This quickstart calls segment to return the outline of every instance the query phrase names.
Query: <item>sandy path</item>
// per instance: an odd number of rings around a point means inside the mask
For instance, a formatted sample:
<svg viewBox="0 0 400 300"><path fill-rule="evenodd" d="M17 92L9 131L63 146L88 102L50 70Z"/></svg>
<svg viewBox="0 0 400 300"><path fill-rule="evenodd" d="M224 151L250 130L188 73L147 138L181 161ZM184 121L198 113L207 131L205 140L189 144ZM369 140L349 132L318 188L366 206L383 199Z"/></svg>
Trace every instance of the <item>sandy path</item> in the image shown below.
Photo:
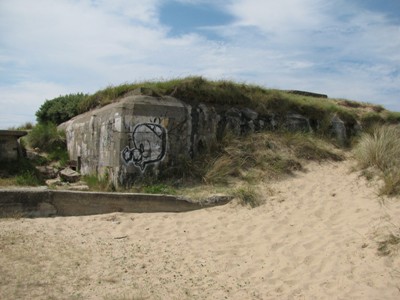
<svg viewBox="0 0 400 300"><path fill-rule="evenodd" d="M232 203L225 206L178 214L163 213L153 214L113 214L82 217L64 217L36 219L0 219L0 299L400 299L400 254L389 256L377 256L377 242L400 222L400 203L398 199L386 200L383 206L375 193L375 189L356 173L349 173L350 161L340 163L310 164L308 173L299 173L293 178L271 185L275 195L269 197L265 187L266 203L258 208L251 209Z"/></svg>

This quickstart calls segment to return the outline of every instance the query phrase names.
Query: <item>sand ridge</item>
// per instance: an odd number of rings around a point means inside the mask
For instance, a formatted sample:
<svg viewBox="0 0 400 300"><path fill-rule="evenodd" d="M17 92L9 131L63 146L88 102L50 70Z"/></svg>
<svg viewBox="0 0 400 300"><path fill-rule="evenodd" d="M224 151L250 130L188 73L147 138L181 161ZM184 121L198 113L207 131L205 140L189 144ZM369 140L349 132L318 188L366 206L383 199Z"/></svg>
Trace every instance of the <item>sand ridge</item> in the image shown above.
<svg viewBox="0 0 400 300"><path fill-rule="evenodd" d="M377 242L389 232L400 225L400 199L382 199L377 196L375 186L368 182L357 172L350 172L352 160L326 164L311 163L307 167L308 171L296 173L294 177L279 182L261 184L258 191L265 196L265 204L252 210L235 202L224 206L183 213L124 214L120 213L93 216L26 219L0 219L0 294L2 299L376 299L400 299L400 255L382 256L377 255Z"/></svg>

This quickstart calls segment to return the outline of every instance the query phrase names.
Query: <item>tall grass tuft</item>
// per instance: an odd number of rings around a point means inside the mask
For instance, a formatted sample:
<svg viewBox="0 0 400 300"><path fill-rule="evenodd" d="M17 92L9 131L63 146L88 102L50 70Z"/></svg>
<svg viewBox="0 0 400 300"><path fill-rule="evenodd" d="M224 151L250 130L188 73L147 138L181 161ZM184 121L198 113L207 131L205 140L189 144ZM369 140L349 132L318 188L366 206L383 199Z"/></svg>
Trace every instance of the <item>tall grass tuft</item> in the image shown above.
<svg viewBox="0 0 400 300"><path fill-rule="evenodd" d="M34 171L28 171L28 170L23 172L15 178L15 181L17 185L26 186L38 186L42 184L42 180L40 180L40 179Z"/></svg>
<svg viewBox="0 0 400 300"><path fill-rule="evenodd" d="M362 168L375 167L381 172L384 182L384 186L381 191L381 193L391 195L400 193L400 127L392 125L384 125L375 128L371 133L366 133L361 137L359 142L354 151L356 157L361 167Z"/></svg>
<svg viewBox="0 0 400 300"><path fill-rule="evenodd" d="M252 186L247 186L245 187L239 188L234 191L234 196L236 196L239 200L242 205L248 205L253 208L262 205L262 201L260 196Z"/></svg>

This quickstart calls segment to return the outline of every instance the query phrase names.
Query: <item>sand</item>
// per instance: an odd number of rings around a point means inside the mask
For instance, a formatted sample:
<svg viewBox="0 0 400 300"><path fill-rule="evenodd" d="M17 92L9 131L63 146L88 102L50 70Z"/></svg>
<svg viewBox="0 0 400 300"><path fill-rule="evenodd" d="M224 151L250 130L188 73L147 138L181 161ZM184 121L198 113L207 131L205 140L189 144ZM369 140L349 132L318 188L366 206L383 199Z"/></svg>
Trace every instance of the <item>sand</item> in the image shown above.
<svg viewBox="0 0 400 300"><path fill-rule="evenodd" d="M264 196L265 204L253 209L242 206L234 201L224 206L183 213L126 214L118 213L91 216L26 219L0 219L0 299L400 299L400 252L382 256L377 252L378 244L389 232L400 229L400 200L395 198L387 199L378 197L376 185L368 182L357 172L350 172L352 161L343 162L307 165L308 173L298 172L294 177L279 182L260 184L260 191Z"/></svg>

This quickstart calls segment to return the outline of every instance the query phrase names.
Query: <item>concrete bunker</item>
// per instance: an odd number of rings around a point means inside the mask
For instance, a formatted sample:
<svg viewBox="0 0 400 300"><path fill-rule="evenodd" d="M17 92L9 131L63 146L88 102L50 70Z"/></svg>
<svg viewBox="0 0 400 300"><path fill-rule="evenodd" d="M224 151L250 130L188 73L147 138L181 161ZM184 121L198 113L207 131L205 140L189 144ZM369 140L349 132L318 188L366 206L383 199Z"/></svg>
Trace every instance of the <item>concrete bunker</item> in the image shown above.
<svg viewBox="0 0 400 300"><path fill-rule="evenodd" d="M23 152L21 144L19 139L23 136L27 135L27 131L9 130L0 130L0 161L5 160L16 160L19 158L23 157Z"/></svg>
<svg viewBox="0 0 400 300"><path fill-rule="evenodd" d="M235 107L212 105L190 101L191 104L170 96L156 97L144 95L128 95L114 103L85 113L76 117L58 126L66 132L68 152L71 160L75 161L81 174L88 175L106 176L116 186L129 186L148 177L157 178L161 175L167 177L183 167L184 162L193 158L200 154L209 152L223 137L228 130L236 135L244 135L264 130L275 130L279 128L292 131L305 131L310 132L318 130L319 120L312 120L295 112L290 112L280 115L270 112L261 115L257 112L247 107ZM337 117L333 117L331 123L333 135L342 143L346 142L347 125Z"/></svg>
<svg viewBox="0 0 400 300"><path fill-rule="evenodd" d="M68 153L71 160L75 161L82 175L95 174L102 176L106 176L116 185L128 186L145 176L158 176L160 170L173 169L184 159L191 159L199 150L203 151L216 141L216 129L218 122L217 114L202 104L195 108L173 97L157 97L132 95L124 98L117 102L78 116L59 126L66 131Z"/></svg>

